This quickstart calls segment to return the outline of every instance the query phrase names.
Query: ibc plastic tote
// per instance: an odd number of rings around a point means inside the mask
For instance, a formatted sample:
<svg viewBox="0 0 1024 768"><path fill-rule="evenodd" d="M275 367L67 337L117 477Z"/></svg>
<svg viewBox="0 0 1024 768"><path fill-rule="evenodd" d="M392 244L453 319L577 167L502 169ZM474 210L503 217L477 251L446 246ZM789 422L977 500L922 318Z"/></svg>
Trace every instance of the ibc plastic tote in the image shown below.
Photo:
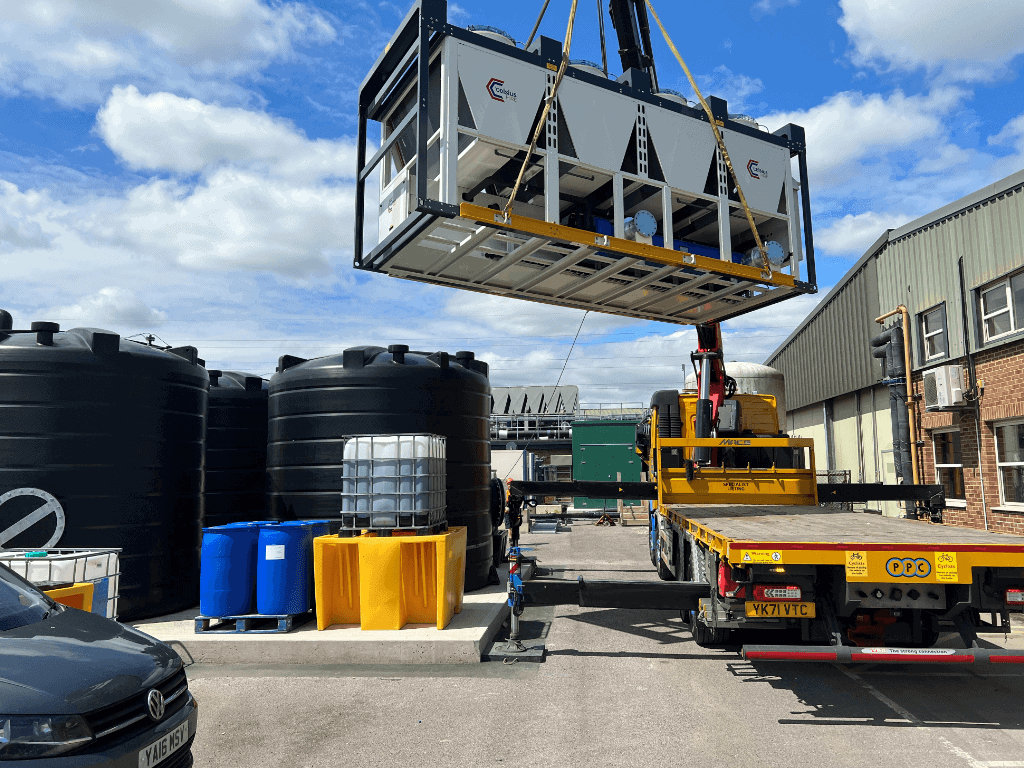
<svg viewBox="0 0 1024 768"><path fill-rule="evenodd" d="M312 543L312 531L309 523L295 521L259 527L257 577L257 613L265 615L279 615L305 613L310 607L309 583L310 579Z"/></svg>
<svg viewBox="0 0 1024 768"><path fill-rule="evenodd" d="M213 617L236 616L250 613L256 574L256 555L258 528L246 526L228 525L204 529L201 552L200 595L200 615Z"/></svg>

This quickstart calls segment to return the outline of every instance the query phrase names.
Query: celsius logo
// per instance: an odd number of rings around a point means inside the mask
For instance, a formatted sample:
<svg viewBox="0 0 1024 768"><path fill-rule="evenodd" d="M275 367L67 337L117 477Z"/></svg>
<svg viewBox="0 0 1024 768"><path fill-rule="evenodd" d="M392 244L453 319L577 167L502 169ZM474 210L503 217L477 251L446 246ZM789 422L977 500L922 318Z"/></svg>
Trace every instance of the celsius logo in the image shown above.
<svg viewBox="0 0 1024 768"><path fill-rule="evenodd" d="M757 160L749 160L747 164L747 169L750 176L755 179L766 179L768 174L766 170L760 168Z"/></svg>
<svg viewBox="0 0 1024 768"><path fill-rule="evenodd" d="M516 93L504 86L504 81L496 78L491 78L487 83L486 88L492 99L502 102L507 100L516 101Z"/></svg>

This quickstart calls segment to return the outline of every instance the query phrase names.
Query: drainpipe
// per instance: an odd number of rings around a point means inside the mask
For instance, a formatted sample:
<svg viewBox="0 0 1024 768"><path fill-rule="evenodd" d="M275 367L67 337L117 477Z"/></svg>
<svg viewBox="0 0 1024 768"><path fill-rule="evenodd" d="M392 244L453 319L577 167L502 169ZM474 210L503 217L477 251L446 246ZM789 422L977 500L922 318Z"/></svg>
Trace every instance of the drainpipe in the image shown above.
<svg viewBox="0 0 1024 768"><path fill-rule="evenodd" d="M904 360L906 376L906 398L910 435L913 481L915 485L920 484L917 444L916 423L916 409L912 393L911 378L909 313L905 305L899 305L896 309L876 318L876 322L880 324L886 319L897 314L902 314L902 326L904 341Z"/></svg>
<svg viewBox="0 0 1024 768"><path fill-rule="evenodd" d="M969 391L973 392L973 397L975 409L975 420L978 455L978 467L984 525L985 531L989 530L989 524L985 494L980 424L981 420L980 399L974 362L970 349L970 339L964 268L964 259L962 255L958 261L958 268L960 285L964 351L968 366L969 380Z"/></svg>

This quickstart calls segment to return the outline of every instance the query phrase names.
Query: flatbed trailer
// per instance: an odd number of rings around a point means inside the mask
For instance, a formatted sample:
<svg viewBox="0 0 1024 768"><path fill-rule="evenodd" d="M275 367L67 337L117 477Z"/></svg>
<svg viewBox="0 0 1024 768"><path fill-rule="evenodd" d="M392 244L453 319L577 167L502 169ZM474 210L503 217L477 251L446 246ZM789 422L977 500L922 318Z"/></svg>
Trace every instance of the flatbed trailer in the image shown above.
<svg viewBox="0 0 1024 768"><path fill-rule="evenodd" d="M1009 609L1019 608L1024 572L1024 537L816 506L759 505L755 506L665 504L654 513L659 546L653 548L661 577L709 584L709 595L700 599L690 619L696 641L710 646L728 643L737 630L758 630L765 641L784 632L810 645L743 645L742 654L749 659L867 661L996 662L1024 662L1024 654L981 649L976 634L980 629L1010 632ZM942 625L959 631L966 647L963 651L933 648Z"/></svg>
<svg viewBox="0 0 1024 768"><path fill-rule="evenodd" d="M747 659L803 661L969 663L1024 663L1024 652L981 648L978 631L1010 632L1009 612L1024 607L1024 537L937 524L944 502L941 485L817 484L811 440L779 435L773 396L735 394L722 411L736 410L731 430L718 418L718 437L695 438L699 393L670 391L655 393L650 420L638 428L638 448L648 480L640 483L572 482L572 493L607 498L641 498L650 501L650 558L662 582L567 582L541 578L521 585L524 603L679 610L700 647L739 646ZM896 518L821 505L828 502L860 502L874 498L906 501L917 518ZM557 492L556 483L511 482L509 512L516 544L518 513L527 497ZM934 647L942 631L958 632L964 649Z"/></svg>

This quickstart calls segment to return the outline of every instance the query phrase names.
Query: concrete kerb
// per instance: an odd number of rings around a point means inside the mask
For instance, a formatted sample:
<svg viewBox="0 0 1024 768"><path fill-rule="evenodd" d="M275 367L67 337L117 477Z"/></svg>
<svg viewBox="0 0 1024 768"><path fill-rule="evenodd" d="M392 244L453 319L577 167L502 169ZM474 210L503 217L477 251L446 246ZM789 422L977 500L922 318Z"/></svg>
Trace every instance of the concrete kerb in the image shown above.
<svg viewBox="0 0 1024 768"><path fill-rule="evenodd" d="M245 665L338 664L466 664L479 663L508 615L506 565L498 569L501 583L465 594L462 610L443 631L432 625L409 625L396 631L362 631L358 625L337 625L318 632L314 620L288 633L272 634L194 632L194 620L199 607L164 617L133 622L132 626L170 645L186 663Z"/></svg>

